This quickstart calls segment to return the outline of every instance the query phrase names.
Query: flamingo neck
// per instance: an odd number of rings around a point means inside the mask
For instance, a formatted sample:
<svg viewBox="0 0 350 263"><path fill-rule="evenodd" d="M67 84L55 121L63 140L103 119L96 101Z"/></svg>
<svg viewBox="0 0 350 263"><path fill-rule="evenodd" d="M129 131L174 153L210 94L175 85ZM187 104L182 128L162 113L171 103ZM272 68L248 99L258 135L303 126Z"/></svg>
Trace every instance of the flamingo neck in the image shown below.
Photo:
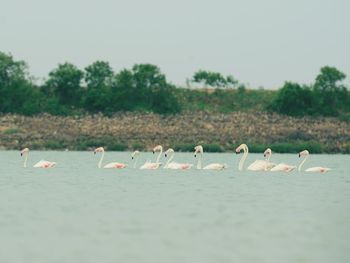
<svg viewBox="0 0 350 263"><path fill-rule="evenodd" d="M203 154L204 153L200 152L200 155L197 162L197 169L202 169L202 164Z"/></svg>
<svg viewBox="0 0 350 263"><path fill-rule="evenodd" d="M267 162L269 162L271 155L268 155L267 158Z"/></svg>
<svg viewBox="0 0 350 263"><path fill-rule="evenodd" d="M24 160L23 167L26 168L27 167L27 163L28 155L30 153L27 153Z"/></svg>
<svg viewBox="0 0 350 263"><path fill-rule="evenodd" d="M239 171L242 171L243 169L244 163L247 157L249 152L248 147L244 147L243 149L244 153L239 163Z"/></svg>
<svg viewBox="0 0 350 263"><path fill-rule="evenodd" d="M156 163L159 163L163 150L163 149L161 146L160 152L156 160Z"/></svg>
<svg viewBox="0 0 350 263"><path fill-rule="evenodd" d="M169 164L173 159L174 157L174 153L172 153L171 156L166 163L164 167L165 168L167 168Z"/></svg>
<svg viewBox="0 0 350 263"><path fill-rule="evenodd" d="M136 156L135 155L134 160L135 158L133 168L136 168L137 162L138 157Z"/></svg>
<svg viewBox="0 0 350 263"><path fill-rule="evenodd" d="M299 173L300 172L302 167L306 161L308 157L308 156L309 155L305 156L304 160L301 162L298 168Z"/></svg>
<svg viewBox="0 0 350 263"><path fill-rule="evenodd" d="M105 152L103 150L102 153L100 160L98 164L98 168L101 168L103 159L104 157Z"/></svg>

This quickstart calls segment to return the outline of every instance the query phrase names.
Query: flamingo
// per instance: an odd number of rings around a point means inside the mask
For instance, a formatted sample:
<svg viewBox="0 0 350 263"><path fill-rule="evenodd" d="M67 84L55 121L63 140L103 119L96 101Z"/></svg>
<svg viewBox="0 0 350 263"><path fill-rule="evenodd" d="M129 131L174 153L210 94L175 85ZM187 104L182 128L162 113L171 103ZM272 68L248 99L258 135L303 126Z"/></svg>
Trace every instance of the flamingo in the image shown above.
<svg viewBox="0 0 350 263"><path fill-rule="evenodd" d="M164 168L169 169L177 169L186 170L191 168L192 166L192 164L186 163L180 163L172 162L172 160L174 157L174 150L171 148L169 148L165 153L165 157L167 157L171 154L170 158L169 159L165 165Z"/></svg>
<svg viewBox="0 0 350 263"><path fill-rule="evenodd" d="M200 145L194 147L195 153L194 151L194 156L195 158L197 154L200 154L200 156L197 163L197 169L202 169L203 150L203 147ZM204 167L203 169L210 170L222 170L228 167L226 164L214 163L213 163Z"/></svg>
<svg viewBox="0 0 350 263"><path fill-rule="evenodd" d="M325 173L332 169L324 167L312 167L305 170L307 172L316 172ZM308 150L304 150L299 153L299 157L305 157L303 161L300 164L298 168L299 173L301 170L301 168L309 156L309 152Z"/></svg>
<svg viewBox="0 0 350 263"><path fill-rule="evenodd" d="M275 171L288 172L292 171L297 167L295 166L289 165L284 163L280 163L270 169L270 171L275 172ZM269 155L267 161L269 161L270 157L272 154L272 152L270 148L269 148L264 152L264 156Z"/></svg>
<svg viewBox="0 0 350 263"><path fill-rule="evenodd" d="M135 161L134 162L133 168L136 168L138 158L140 154L140 152L136 150L137 151L135 151L131 154L131 158Z"/></svg>
<svg viewBox="0 0 350 263"><path fill-rule="evenodd" d="M56 162L52 162L44 160L41 160L32 167L39 168L50 168L55 166L56 164ZM25 159L23 165L24 168L28 167L27 166L27 161L29 153L29 148L25 148L20 152L21 156L25 155Z"/></svg>
<svg viewBox="0 0 350 263"><path fill-rule="evenodd" d="M105 168L114 168L119 169L126 168L127 166L127 165L122 163L116 162L111 162L113 163L109 163L102 167ZM103 147L99 147L94 150L94 154L99 153L97 152L102 152L102 154L100 160L98 164L98 168L101 168L103 159L104 157L105 151Z"/></svg>
<svg viewBox="0 0 350 263"><path fill-rule="evenodd" d="M269 154L269 150L267 149L264 153L265 158L267 155L267 160L257 160L248 166L247 170L256 171L267 171L276 165L273 163L269 162L269 157L270 159L271 154ZM248 146L245 144L241 144L240 146L236 148L236 154L239 154L242 149L244 153L239 163L239 168L238 168L241 172L243 169L244 163L248 155L249 151Z"/></svg>
<svg viewBox="0 0 350 263"><path fill-rule="evenodd" d="M154 147L152 152L154 153L159 151L160 152L156 160L157 161L153 163L149 161L147 161L139 168L142 169L152 169L150 170L158 169L161 165L160 161L161 155L163 151L163 147L160 145L156 145L158 146Z"/></svg>

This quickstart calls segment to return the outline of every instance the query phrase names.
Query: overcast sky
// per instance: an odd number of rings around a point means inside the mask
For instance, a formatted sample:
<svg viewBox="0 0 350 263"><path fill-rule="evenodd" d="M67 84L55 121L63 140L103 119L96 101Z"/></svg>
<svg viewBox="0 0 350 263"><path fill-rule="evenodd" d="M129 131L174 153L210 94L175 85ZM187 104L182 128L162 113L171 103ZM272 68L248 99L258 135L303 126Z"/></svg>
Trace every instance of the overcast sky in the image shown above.
<svg viewBox="0 0 350 263"><path fill-rule="evenodd" d="M68 61L82 68L97 60L108 60L116 71L137 63L152 63L158 65L172 83L181 84L199 68L233 75L243 83L248 83L254 87L277 88L286 80L290 80L302 83L312 83L321 66L328 65L335 66L350 76L350 1L346 0L243 0L171 0L130 0L126 1L112 0L89 1L85 0L0 0L0 51L9 52L17 59L23 59L29 64L31 73L37 77L43 78L60 63Z"/></svg>

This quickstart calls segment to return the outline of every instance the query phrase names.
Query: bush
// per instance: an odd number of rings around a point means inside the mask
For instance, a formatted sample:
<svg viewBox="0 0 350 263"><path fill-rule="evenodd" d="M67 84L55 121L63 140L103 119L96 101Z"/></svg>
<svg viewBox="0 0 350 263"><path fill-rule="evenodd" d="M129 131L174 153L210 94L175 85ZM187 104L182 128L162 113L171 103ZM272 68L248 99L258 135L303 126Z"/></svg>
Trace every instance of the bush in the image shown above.
<svg viewBox="0 0 350 263"><path fill-rule="evenodd" d="M127 150L128 146L125 144L114 142L109 144L108 143L107 149L110 151L123 151Z"/></svg>
<svg viewBox="0 0 350 263"><path fill-rule="evenodd" d="M269 108L279 113L294 116L303 116L312 113L313 99L311 89L305 86L301 87L298 83L286 82L282 88L278 92L277 96L270 106Z"/></svg>
<svg viewBox="0 0 350 263"><path fill-rule="evenodd" d="M194 147L197 145L193 144L174 144L173 150L174 149L175 151L184 152L194 152Z"/></svg>
<svg viewBox="0 0 350 263"><path fill-rule="evenodd" d="M223 148L218 144L204 144L202 145L203 147L204 152L223 152Z"/></svg>

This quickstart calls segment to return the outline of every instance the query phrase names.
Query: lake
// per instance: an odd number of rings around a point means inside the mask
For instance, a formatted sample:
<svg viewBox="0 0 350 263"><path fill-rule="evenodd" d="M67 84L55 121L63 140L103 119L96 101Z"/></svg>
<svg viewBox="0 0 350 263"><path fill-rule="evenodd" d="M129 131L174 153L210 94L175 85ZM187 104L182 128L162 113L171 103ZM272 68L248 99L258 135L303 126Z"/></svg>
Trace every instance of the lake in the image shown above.
<svg viewBox="0 0 350 263"><path fill-rule="evenodd" d="M304 168L321 165L334 169L327 174L300 173L296 171L286 174L282 173L237 171L238 162L242 155L204 153L204 164L221 161L229 165L228 169L223 171L190 170L186 171L168 170L141 170L130 168L120 170L98 169L97 164L100 156L89 152L30 151L27 169L22 167L23 159L16 151L0 151L0 262L52 263L75 262L124 262L174 263L185 262L194 263L221 262L350 262L350 155L311 155ZM106 152L105 162L117 161L131 163L130 152ZM296 154L273 154L270 161L297 164L301 161ZM31 166L42 158L59 163L52 169L36 169ZM195 163L195 159L191 153L177 153L174 160ZM154 159L155 155L141 153L138 167L147 159ZM245 166L257 159L263 159L262 154L250 154Z"/></svg>

